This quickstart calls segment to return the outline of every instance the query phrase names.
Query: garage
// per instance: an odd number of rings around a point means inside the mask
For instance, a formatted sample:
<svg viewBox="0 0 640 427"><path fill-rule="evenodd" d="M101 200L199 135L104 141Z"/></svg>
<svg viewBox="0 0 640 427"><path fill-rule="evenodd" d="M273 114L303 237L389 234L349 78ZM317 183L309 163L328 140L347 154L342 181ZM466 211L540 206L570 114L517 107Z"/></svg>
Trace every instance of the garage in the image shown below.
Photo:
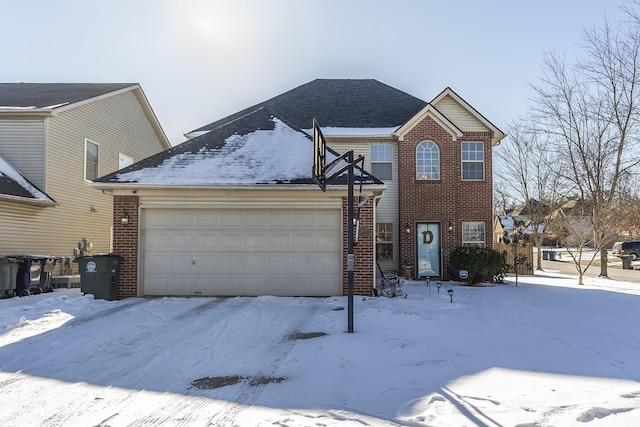
<svg viewBox="0 0 640 427"><path fill-rule="evenodd" d="M258 207L200 208L141 208L142 294L146 296L252 296L261 295L292 296L319 296L340 295L342 291L342 232L340 207L333 206L324 208L306 208L292 207L270 208Z"/></svg>
<svg viewBox="0 0 640 427"><path fill-rule="evenodd" d="M151 296L345 296L351 286L354 294L371 295L374 285L375 255L375 205L386 189L384 183L360 168L354 175L354 182L367 198L359 207L359 239L349 264L347 229L349 197L347 173L340 172L322 191L316 182L314 172L314 143L310 136L267 108L259 109L169 149L94 181L90 186L113 195L113 253L122 257L116 285L116 298ZM341 156L328 148L325 155L332 162ZM339 171L345 167L340 159L333 167Z"/></svg>

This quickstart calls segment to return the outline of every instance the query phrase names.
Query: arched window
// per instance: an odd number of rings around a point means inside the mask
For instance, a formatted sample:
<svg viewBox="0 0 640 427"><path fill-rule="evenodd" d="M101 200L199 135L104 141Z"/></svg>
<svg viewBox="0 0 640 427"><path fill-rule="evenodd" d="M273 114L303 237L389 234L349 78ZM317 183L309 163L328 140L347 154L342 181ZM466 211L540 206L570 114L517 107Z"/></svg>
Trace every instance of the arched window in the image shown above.
<svg viewBox="0 0 640 427"><path fill-rule="evenodd" d="M431 141L423 141L416 147L416 179L421 180L440 180L440 154L438 145Z"/></svg>

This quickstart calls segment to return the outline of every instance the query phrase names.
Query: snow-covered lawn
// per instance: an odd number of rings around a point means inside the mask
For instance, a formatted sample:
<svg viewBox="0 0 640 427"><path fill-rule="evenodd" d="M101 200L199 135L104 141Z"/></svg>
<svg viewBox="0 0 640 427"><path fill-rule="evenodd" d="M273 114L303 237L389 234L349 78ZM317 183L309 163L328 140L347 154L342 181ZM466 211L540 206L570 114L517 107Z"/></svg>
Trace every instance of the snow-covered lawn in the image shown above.
<svg viewBox="0 0 640 427"><path fill-rule="evenodd" d="M58 289L54 293L0 301L0 426L153 426L157 425L286 426L573 426L640 426L640 284L586 278L587 286L577 287L575 277L548 274L519 278L519 287L512 284L484 287L466 287L444 281L439 294L434 283L428 288L424 282L405 282L408 299L355 298L354 334L347 334L346 298L166 298L105 301L79 295L79 289ZM445 290L454 289L453 303Z"/></svg>

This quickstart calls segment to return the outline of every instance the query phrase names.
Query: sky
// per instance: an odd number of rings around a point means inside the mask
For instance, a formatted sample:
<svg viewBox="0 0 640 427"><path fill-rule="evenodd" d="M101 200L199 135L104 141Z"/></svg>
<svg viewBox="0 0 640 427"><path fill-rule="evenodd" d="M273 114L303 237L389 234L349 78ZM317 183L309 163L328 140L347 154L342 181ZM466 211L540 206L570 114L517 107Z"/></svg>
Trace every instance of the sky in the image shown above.
<svg viewBox="0 0 640 427"><path fill-rule="evenodd" d="M307 298L280 297L196 298L132 298L119 301L107 301L81 294L79 287L0 301L0 425L13 427L32 426L214 426L360 427L365 426L504 426L539 427L546 426L621 427L640 426L640 334L636 322L640 291L637 284L590 277L579 287L575 276L564 276L551 269L533 276L520 276L517 288L511 276L504 285L472 287L444 281L439 291L435 282L402 281L407 298L354 297L353 333L347 333L347 297Z"/></svg>
<svg viewBox="0 0 640 427"><path fill-rule="evenodd" d="M112 0L106 1L62 0L54 2L47 0L0 0L1 55L0 82L139 82L173 146L185 140L182 134L317 78L373 78L429 102L448 86L501 129L508 121L524 113L527 99L532 96L530 86L539 76L544 53L552 51L574 57L578 52L583 27L602 23L605 17L614 22L623 15L619 8L626 0L450 0L388 0Z"/></svg>

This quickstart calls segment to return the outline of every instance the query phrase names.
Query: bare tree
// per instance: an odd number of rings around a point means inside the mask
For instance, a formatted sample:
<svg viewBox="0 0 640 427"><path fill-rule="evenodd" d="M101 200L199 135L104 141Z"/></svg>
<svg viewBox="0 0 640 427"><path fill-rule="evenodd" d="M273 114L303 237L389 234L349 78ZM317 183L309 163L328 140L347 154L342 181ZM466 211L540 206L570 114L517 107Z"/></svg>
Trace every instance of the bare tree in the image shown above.
<svg viewBox="0 0 640 427"><path fill-rule="evenodd" d="M559 158L565 158L569 165L558 171L575 185L577 197L592 203L592 210L588 215L595 249L600 253L601 276L607 276L607 246L613 237L609 231L619 179L638 167L640 159L639 152L640 62L640 23L633 11L627 10L629 19L613 27L606 20L602 26L589 28L584 30L583 57L570 65L559 55L547 54L543 66L543 74L538 85L534 87L535 94L533 108L537 131L545 133L554 143L549 146L554 148Z"/></svg>
<svg viewBox="0 0 640 427"><path fill-rule="evenodd" d="M555 152L549 150L544 133L536 133L528 120L520 119L508 125L507 130L509 138L496 149L495 155L499 162L499 167L496 173L496 185L500 186L501 190L509 194L524 207L523 212L526 212L521 219L526 219L528 228L530 228L532 240L537 249L536 270L542 270L542 244L545 237L551 230L551 224L545 219L549 214L559 207L559 202L570 186L563 182L563 177L558 171L557 164L564 160L556 157Z"/></svg>

